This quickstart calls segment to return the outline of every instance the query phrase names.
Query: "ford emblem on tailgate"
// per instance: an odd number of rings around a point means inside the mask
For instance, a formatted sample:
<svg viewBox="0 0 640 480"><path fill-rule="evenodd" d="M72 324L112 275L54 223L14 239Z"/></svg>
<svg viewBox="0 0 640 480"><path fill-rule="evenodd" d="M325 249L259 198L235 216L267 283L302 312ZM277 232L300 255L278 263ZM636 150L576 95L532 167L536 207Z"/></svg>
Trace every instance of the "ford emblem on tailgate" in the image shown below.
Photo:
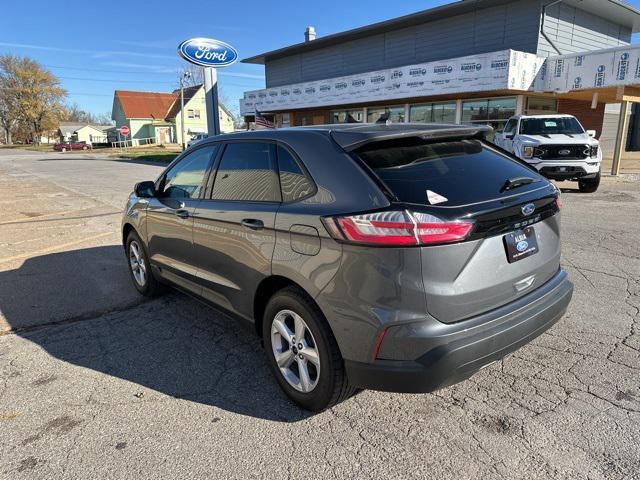
<svg viewBox="0 0 640 480"><path fill-rule="evenodd" d="M536 207L535 206L532 202L521 207L522 214L526 216L530 215L534 213Z"/></svg>
<svg viewBox="0 0 640 480"><path fill-rule="evenodd" d="M236 62L238 58L238 53L232 46L224 42L212 39L202 38L195 38L184 41L180 44L178 48L179 55L189 62L195 64L206 67L222 67L230 65Z"/></svg>

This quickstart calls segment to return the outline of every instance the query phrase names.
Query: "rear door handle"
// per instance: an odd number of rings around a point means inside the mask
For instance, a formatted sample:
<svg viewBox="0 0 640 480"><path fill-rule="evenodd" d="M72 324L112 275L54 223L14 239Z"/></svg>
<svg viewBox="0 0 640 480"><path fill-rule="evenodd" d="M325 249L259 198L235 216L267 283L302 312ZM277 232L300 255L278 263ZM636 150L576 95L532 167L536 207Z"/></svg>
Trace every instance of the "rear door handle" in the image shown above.
<svg viewBox="0 0 640 480"><path fill-rule="evenodd" d="M241 225L242 225L253 230L260 230L264 228L264 224L263 221L256 219L244 219L241 221Z"/></svg>
<svg viewBox="0 0 640 480"><path fill-rule="evenodd" d="M179 209L175 211L175 214L179 217L184 219L189 217L189 213L188 210L184 209Z"/></svg>

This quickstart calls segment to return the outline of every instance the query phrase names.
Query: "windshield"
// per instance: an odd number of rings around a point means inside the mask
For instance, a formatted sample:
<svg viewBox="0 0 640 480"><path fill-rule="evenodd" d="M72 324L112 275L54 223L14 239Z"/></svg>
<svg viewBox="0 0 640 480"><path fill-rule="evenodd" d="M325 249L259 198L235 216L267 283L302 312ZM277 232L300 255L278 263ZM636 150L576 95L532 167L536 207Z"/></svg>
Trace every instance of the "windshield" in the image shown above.
<svg viewBox="0 0 640 480"><path fill-rule="evenodd" d="M572 134L583 134L584 132L583 128L575 118L571 117L560 117L558 118L525 118L521 120L520 129L520 134L529 135L535 135Z"/></svg>

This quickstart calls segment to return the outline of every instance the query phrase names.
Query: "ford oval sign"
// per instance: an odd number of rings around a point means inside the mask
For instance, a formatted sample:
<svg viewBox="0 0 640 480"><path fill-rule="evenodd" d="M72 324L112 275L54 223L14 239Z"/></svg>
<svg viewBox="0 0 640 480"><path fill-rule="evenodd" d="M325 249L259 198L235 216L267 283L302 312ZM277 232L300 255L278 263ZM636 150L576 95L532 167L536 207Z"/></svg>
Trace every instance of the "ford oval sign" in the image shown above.
<svg viewBox="0 0 640 480"><path fill-rule="evenodd" d="M214 39L200 38L195 38L184 41L180 44L178 48L179 55L186 60L191 63L205 67L214 67L216 68L228 66L236 62L238 58L238 53L231 45Z"/></svg>

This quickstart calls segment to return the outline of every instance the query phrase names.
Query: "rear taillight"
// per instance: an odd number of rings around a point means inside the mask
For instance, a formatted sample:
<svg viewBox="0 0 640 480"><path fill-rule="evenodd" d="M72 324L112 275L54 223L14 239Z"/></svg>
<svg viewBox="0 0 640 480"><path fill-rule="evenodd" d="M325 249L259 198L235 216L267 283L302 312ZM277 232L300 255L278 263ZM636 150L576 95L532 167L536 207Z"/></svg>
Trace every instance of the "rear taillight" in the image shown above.
<svg viewBox="0 0 640 480"><path fill-rule="evenodd" d="M472 222L460 222L462 221L448 222L443 220L433 215L421 213L414 213L413 216L417 222L417 236L421 244L429 244L448 243L460 241L466 238L469 234L473 226Z"/></svg>
<svg viewBox="0 0 640 480"><path fill-rule="evenodd" d="M560 196L558 195L555 199L555 204L559 212L561 210L562 206L562 201Z"/></svg>
<svg viewBox="0 0 640 480"><path fill-rule="evenodd" d="M404 246L427 245L457 242L467 238L473 227L473 223L462 221L447 221L430 214L405 211L384 211L372 213L348 216L342 216L326 218L325 222L331 234L338 240L362 244L386 246Z"/></svg>

